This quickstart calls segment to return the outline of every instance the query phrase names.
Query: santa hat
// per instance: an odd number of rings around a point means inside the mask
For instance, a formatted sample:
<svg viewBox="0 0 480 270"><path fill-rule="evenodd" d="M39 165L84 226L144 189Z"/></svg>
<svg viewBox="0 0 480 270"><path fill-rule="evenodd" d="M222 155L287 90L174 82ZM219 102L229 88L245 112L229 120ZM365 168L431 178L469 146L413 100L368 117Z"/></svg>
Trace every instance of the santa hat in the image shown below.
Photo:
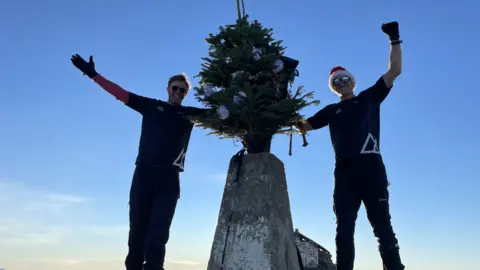
<svg viewBox="0 0 480 270"><path fill-rule="evenodd" d="M331 70L329 80L329 85L330 89L334 91L334 87L333 80L338 77L343 76L349 77L351 80L354 88L355 90L356 85L356 81L353 75L347 70L344 67L340 66L336 66Z"/></svg>

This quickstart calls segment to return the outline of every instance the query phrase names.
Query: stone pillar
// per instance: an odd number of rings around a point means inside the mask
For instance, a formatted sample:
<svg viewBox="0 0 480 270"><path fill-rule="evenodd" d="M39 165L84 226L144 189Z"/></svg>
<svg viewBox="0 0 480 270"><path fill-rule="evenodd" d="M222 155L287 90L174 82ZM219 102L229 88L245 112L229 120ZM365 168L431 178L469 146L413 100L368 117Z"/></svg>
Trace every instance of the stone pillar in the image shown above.
<svg viewBox="0 0 480 270"><path fill-rule="evenodd" d="M299 260L295 244L284 165L277 157L270 153L260 153L244 155L238 181L235 181L237 172L237 162L232 157L227 177L219 216L208 266L208 270L300 270Z"/></svg>

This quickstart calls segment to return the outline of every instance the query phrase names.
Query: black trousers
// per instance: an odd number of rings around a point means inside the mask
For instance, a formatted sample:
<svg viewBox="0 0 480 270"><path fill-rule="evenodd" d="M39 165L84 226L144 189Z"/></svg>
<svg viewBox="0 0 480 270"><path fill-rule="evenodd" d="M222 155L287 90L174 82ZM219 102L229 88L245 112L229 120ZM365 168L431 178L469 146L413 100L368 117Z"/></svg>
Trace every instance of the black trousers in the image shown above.
<svg viewBox="0 0 480 270"><path fill-rule="evenodd" d="M372 154L338 161L335 170L334 207L337 223L336 236L337 266L337 270L352 270L354 266L354 259L355 255L354 240L355 223L357 218L357 214L362 202L364 203L368 218L372 226L374 234L378 240L380 252L384 266L383 270L400 270L404 269L400 259L398 242L392 227L389 206L389 198L387 174L383 161L380 155Z"/></svg>
<svg viewBox="0 0 480 270"><path fill-rule="evenodd" d="M169 238L169 232L171 224L180 192L179 179L179 174L177 170L148 166L144 166L138 165L135 170L130 191L129 213L130 227L128 242L129 251L125 263L127 270L163 270L167 243Z"/></svg>

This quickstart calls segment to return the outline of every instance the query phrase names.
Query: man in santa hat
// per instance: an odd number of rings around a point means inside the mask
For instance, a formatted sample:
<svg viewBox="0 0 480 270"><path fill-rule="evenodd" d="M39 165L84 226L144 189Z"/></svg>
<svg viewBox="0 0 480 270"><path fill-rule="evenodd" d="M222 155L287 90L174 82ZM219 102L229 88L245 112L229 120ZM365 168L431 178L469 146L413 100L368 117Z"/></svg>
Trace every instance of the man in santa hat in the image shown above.
<svg viewBox="0 0 480 270"><path fill-rule="evenodd" d="M381 76L375 84L357 95L353 94L356 84L355 77L345 68L338 66L332 69L329 78L329 88L342 99L337 103L327 106L305 121L296 125L300 130L305 131L314 130L329 126L330 134L336 158L335 172L334 209L337 221L336 238L337 260L337 270L353 270L355 252L354 245L354 233L357 214L362 202L365 206L368 218L378 239L380 252L385 269L392 270L404 269L399 253L399 246L391 224L387 175L380 151L380 105L389 93L396 78L400 75L402 68L402 56L398 25L397 21L381 25L382 31L389 36L391 45L389 70Z"/></svg>

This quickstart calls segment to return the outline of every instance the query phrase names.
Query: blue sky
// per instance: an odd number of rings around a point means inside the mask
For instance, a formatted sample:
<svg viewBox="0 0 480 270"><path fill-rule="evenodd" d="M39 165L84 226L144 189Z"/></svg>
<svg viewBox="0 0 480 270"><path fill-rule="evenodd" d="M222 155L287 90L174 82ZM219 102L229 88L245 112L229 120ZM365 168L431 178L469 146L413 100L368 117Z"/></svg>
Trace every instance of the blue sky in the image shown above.
<svg viewBox="0 0 480 270"><path fill-rule="evenodd" d="M128 89L142 95L166 99L165 86L169 76L184 71L192 77L200 70L201 58L207 55L206 36L222 25L234 22L236 15L235 1L214 0L200 1L116 1L5 0L0 11L0 49L3 53L0 74L0 265L8 270L105 269L121 269L126 250L128 193L138 145L141 117L111 97L73 67L69 59L71 54L94 55L99 72ZM391 184L391 205L394 228L398 235L404 262L412 270L479 269L480 238L478 156L480 151L478 119L480 112L477 102L480 97L478 84L479 38L477 15L479 4L473 1L440 2L420 1L406 3L373 1L368 6L358 1L332 2L307 0L302 6L294 1L246 1L246 8L251 17L274 29L274 36L285 41L287 55L300 60L298 84L315 91L322 104L303 111L309 116L338 98L327 89L328 71L337 64L343 65L356 75L359 91L373 84L387 69L389 48L387 37L380 30L381 23L399 20L404 54L404 70L382 108L382 149ZM240 148L229 141L206 135L206 131L197 129L193 132L182 181L182 194L173 224L168 250L168 270L203 270L208 260L229 160ZM300 137L295 138L293 156L288 157L288 137L277 136L272 151L285 162L294 224L296 228L334 252L335 219L332 211L333 153L327 129L310 133L308 147L302 149ZM362 207L357 223L356 240L357 253L356 270L380 270L380 259L373 234ZM191 95L186 100L186 105L199 105Z"/></svg>

